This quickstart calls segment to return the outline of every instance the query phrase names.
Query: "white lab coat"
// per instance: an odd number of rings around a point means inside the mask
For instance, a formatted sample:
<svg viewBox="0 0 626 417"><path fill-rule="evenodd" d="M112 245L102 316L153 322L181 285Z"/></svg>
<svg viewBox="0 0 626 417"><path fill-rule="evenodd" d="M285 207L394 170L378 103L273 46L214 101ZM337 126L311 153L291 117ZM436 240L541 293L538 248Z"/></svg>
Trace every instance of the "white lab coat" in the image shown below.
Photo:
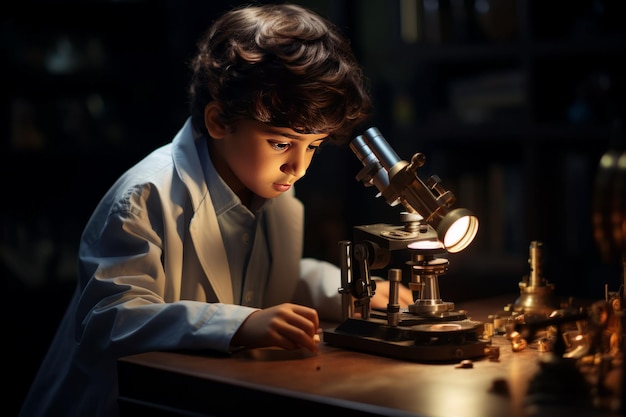
<svg viewBox="0 0 626 417"><path fill-rule="evenodd" d="M121 356L154 350L201 349L228 352L231 336L254 308L234 305L229 266L216 217L194 141L192 124L187 120L172 142L156 150L122 176L102 199L85 228L79 250L79 271L77 288L22 409L22 417L51 416L117 416L117 381L116 360ZM301 258L303 238L303 206L291 192L274 199L267 211L267 234L272 259L269 279L261 308L289 301L316 307L322 319L339 320L341 315L340 274L338 267L325 262Z"/></svg>

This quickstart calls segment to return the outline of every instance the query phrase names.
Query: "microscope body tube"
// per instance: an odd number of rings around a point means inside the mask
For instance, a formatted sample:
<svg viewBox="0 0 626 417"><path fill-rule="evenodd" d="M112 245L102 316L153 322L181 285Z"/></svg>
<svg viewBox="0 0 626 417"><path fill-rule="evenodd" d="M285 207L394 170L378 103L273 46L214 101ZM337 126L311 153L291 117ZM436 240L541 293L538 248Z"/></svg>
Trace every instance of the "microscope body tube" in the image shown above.
<svg viewBox="0 0 626 417"><path fill-rule="evenodd" d="M390 205L394 205L399 199L410 212L416 212L425 217L427 221L434 221L438 224L440 220L446 213L445 207L432 193L428 187L416 176L416 169L424 164L423 154L416 154L410 163L401 159L391 147L377 128L373 127L365 132L363 136L359 137L359 141L350 146L356 154L356 147L362 150L357 155L365 166L366 161L376 160L384 169L385 181L374 180L375 184Z"/></svg>
<svg viewBox="0 0 626 417"><path fill-rule="evenodd" d="M401 158L397 154L391 147L377 128L373 127L365 131L364 136L366 142L368 146L388 173L398 162L401 162Z"/></svg>
<svg viewBox="0 0 626 417"><path fill-rule="evenodd" d="M358 136L349 143L351 149L364 166L356 178L367 186L375 185L378 190L382 192L384 190L389 186L389 176L386 169L382 166L377 158L368 146L363 136Z"/></svg>

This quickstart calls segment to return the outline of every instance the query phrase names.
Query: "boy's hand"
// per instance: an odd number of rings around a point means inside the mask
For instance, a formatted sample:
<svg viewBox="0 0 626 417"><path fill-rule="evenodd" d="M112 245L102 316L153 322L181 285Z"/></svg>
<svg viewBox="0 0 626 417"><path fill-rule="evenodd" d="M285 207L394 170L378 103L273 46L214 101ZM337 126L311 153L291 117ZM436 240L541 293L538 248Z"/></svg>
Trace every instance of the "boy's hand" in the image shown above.
<svg viewBox="0 0 626 417"><path fill-rule="evenodd" d="M316 310L304 306L288 303L253 312L242 324L233 337L231 344L236 346L255 347L264 347L275 346L290 350L304 348L312 352L318 352L319 334L319 318Z"/></svg>

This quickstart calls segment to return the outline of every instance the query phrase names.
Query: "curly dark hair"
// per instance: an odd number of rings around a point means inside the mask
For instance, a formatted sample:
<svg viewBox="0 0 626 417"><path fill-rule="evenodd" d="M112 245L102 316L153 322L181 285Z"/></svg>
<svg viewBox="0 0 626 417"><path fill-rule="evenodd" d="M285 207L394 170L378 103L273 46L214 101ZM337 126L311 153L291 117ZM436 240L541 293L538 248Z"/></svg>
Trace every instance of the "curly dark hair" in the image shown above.
<svg viewBox="0 0 626 417"><path fill-rule="evenodd" d="M248 5L231 11L216 20L198 43L198 51L191 63L192 76L189 90L192 120L195 130L206 132L204 124L204 108L209 102L217 101L221 107L223 119L227 125L239 119L250 119L276 126L288 127L299 133L326 133L333 142L344 143L371 113L371 100L362 71L347 40L334 24L305 8L292 4Z"/></svg>

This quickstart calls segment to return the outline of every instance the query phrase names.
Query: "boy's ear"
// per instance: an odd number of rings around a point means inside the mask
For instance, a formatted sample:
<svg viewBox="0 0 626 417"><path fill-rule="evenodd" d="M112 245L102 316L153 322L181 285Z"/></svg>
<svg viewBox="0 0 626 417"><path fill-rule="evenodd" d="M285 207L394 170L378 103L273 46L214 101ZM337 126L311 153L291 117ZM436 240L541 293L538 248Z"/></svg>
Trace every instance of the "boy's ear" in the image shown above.
<svg viewBox="0 0 626 417"><path fill-rule="evenodd" d="M227 126L224 122L221 116L221 109L219 105L215 102L211 102L205 106L204 113L204 118L205 126L210 136L215 139L221 139L226 135L227 131Z"/></svg>

